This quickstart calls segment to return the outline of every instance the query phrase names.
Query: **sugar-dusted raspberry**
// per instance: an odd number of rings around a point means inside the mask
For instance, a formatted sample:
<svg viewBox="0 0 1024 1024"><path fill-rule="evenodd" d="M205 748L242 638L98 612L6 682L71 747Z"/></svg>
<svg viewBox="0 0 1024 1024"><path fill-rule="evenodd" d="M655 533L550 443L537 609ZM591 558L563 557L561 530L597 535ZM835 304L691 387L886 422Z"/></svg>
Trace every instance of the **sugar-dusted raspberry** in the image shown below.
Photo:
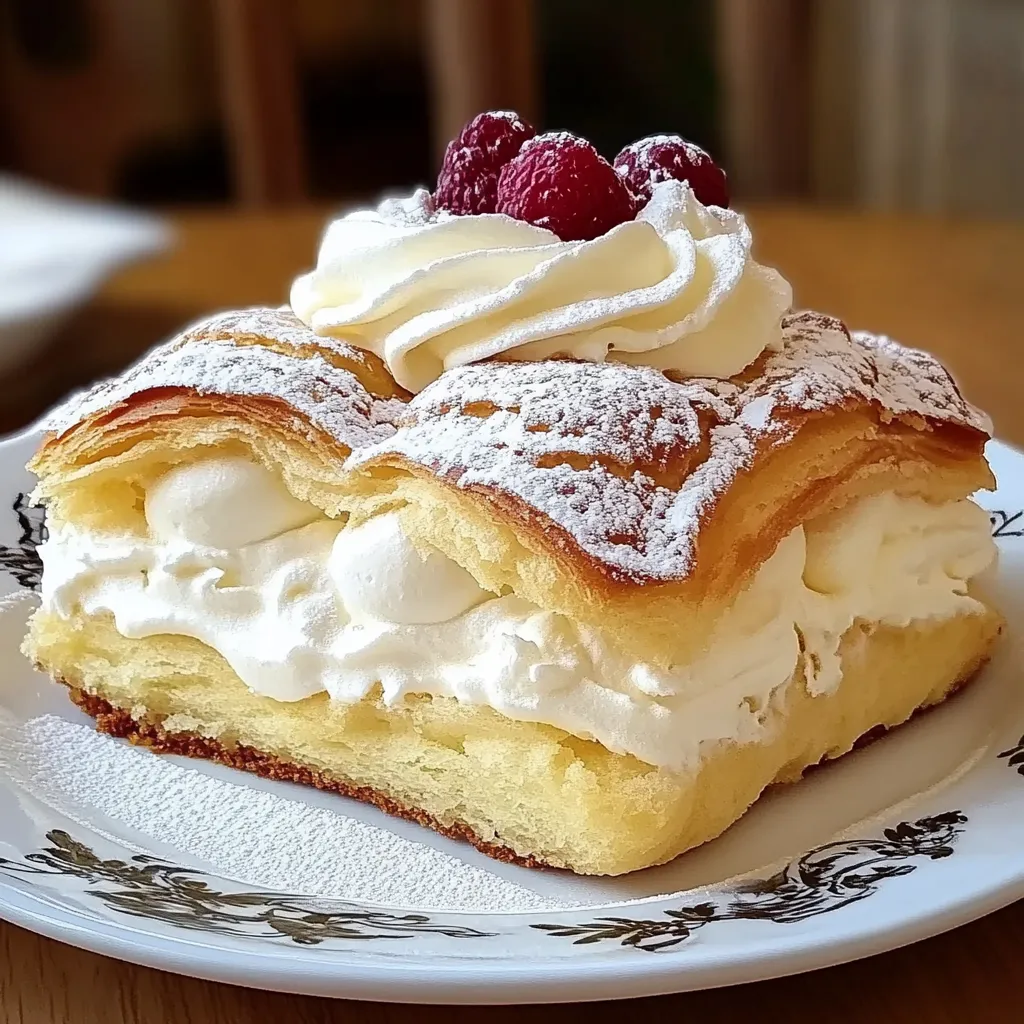
<svg viewBox="0 0 1024 1024"><path fill-rule="evenodd" d="M632 143L621 150L614 160L614 167L635 193L645 200L650 199L652 184L669 179L687 181L698 200L703 204L729 207L729 197L726 174L703 149L677 135L652 135Z"/></svg>
<svg viewBox="0 0 1024 1024"><path fill-rule="evenodd" d="M499 175L497 211L551 230L565 241L594 239L620 223L633 219L636 211L636 199L611 166L588 141L568 133L560 132L537 136L525 143L516 157L506 164Z"/></svg>
<svg viewBox="0 0 1024 1024"><path fill-rule="evenodd" d="M475 116L447 146L434 193L435 209L445 209L456 214L495 213L498 174L503 165L516 156L524 142L535 135L535 129L515 113L508 111L488 111Z"/></svg>

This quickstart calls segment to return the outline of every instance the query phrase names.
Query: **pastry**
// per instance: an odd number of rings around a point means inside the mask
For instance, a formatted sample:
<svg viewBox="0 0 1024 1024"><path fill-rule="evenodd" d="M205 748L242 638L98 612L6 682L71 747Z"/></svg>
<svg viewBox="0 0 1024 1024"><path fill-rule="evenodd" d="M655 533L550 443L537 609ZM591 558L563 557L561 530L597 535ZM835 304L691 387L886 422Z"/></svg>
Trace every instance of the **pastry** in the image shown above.
<svg viewBox="0 0 1024 1024"><path fill-rule="evenodd" d="M934 358L814 312L793 312L785 279L751 259L748 227L726 204L725 178L705 154L669 136L633 145L611 166L574 136L539 136L511 113L477 117L448 152L437 190L339 219L325 234L316 269L294 284L291 309L240 310L208 318L53 414L33 466L49 516L41 602L24 648L108 733L357 797L518 863L613 875L664 862L720 834L772 785L945 698L982 666L1002 625L978 581L995 557L987 516L968 496L994 483L983 453L990 426Z"/></svg>

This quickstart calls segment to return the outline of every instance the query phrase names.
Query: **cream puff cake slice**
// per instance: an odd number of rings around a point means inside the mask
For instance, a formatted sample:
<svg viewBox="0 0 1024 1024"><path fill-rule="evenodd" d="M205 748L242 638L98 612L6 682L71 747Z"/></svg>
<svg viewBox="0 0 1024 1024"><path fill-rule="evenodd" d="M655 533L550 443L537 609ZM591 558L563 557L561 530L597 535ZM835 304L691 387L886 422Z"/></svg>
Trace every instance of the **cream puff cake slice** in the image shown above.
<svg viewBox="0 0 1024 1024"><path fill-rule="evenodd" d="M202 323L55 414L33 467L49 515L41 602L24 648L106 731L144 744L350 795L519 863L613 875L664 862L724 831L773 782L796 780L807 767L847 752L866 732L898 724L968 681L987 657L1002 622L974 582L995 557L987 516L968 496L993 482L983 452L988 426L934 359L810 312L783 317L777 342L729 378L696 378L648 367L578 360L492 361L449 368L413 397L396 385L377 355L309 329L288 312L265 310L225 314Z"/></svg>
<svg viewBox="0 0 1024 1024"><path fill-rule="evenodd" d="M326 230L314 268L293 282L289 310L235 311L205 321L55 414L33 467L49 515L41 598L24 650L109 732L150 745L348 794L472 843L500 859L612 875L662 863L722 833L773 783L785 781L949 695L983 664L1002 624L977 582L996 554L987 517L969 495L994 483L983 453L989 427L935 359L815 313L793 313L789 283L753 258L750 227L729 205L726 177L705 152L674 135L640 139L607 163L587 141L563 132L541 135L511 111L477 116L448 147L437 186L338 217Z"/></svg>

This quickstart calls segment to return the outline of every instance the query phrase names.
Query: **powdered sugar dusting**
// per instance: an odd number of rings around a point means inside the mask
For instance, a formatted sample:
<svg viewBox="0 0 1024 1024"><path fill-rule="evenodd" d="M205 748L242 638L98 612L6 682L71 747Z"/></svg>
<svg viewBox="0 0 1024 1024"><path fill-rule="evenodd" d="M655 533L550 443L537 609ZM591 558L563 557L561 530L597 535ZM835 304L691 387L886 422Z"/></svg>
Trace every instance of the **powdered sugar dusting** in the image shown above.
<svg viewBox="0 0 1024 1024"><path fill-rule="evenodd" d="M435 211L433 195L425 188L418 188L409 196L387 197L379 203L376 213L381 219L396 224L410 227L426 225L433 217L456 216L443 209Z"/></svg>
<svg viewBox="0 0 1024 1024"><path fill-rule="evenodd" d="M367 352L341 340L315 334L288 308L253 307L245 309L220 312L200 320L185 329L170 344L175 347L194 341L227 341L247 336L261 343L268 341L277 345L298 350L311 347L334 352L357 366L369 366Z"/></svg>
<svg viewBox="0 0 1024 1024"><path fill-rule="evenodd" d="M677 135L658 134L643 138L626 147L635 157L638 163L642 167L650 169L652 183L667 180L668 176L666 169L651 165L652 150L656 147L670 146L682 148L690 159L694 161L707 158L708 154L699 146ZM624 175L626 168L620 165L617 170Z"/></svg>
<svg viewBox="0 0 1024 1024"><path fill-rule="evenodd" d="M783 322L782 341L762 357L756 369L730 379L672 379L652 368L575 361L485 362L449 369L410 402L372 397L354 374L323 357L324 345L348 356L349 345L316 336L285 311L251 310L218 315L155 350L123 375L75 398L51 415L45 426L56 433L147 390L184 387L202 395L253 397L276 401L293 414L292 430L325 433L353 451L351 467L399 456L467 487L510 493L557 528L556 543L579 548L614 573L636 581L684 579L691 572L700 525L739 474L752 466L757 455L790 438L807 414L867 403L886 421L897 417L920 430L950 423L988 434L989 419L963 399L947 371L930 355L862 331L851 337L839 320L811 312L790 315ZM235 345L214 338L252 334L258 343ZM276 341L286 352L258 344L260 338Z"/></svg>
<svg viewBox="0 0 1024 1024"><path fill-rule="evenodd" d="M405 405L401 401L380 399L370 395L352 372L336 367L316 352L300 357L256 344L237 346L212 340L196 340L185 335L155 349L118 378L100 384L55 410L42 426L60 436L77 423L144 392L164 388L188 389L198 394L268 399L284 404L293 414L293 429L308 432L311 425L350 449L384 439L394 430L393 423Z"/></svg>
<svg viewBox="0 0 1024 1024"><path fill-rule="evenodd" d="M549 147L553 145L560 146L587 143L578 136L566 131L552 131L531 137L525 141L520 149L520 153L530 150L537 146Z"/></svg>
<svg viewBox="0 0 1024 1024"><path fill-rule="evenodd" d="M614 572L636 581L683 579L691 572L701 522L740 473L750 468L758 454L791 437L806 414L868 403L886 420L898 417L921 430L948 423L987 432L987 420L961 397L948 373L933 357L869 335L850 336L840 321L814 313L800 313L784 320L782 344L766 355L756 376L742 375L730 381L691 379L676 382L649 368L563 361L482 364L449 370L410 402L408 420L390 439L353 455L349 464L360 465L397 456L451 479L461 488L485 487L514 495L561 530L561 543L574 544Z"/></svg>
<svg viewBox="0 0 1024 1024"><path fill-rule="evenodd" d="M853 341L873 351L875 361L879 367L882 385L891 393L897 396L905 409L929 416L929 409L944 409L952 416L960 415L970 425L987 434L992 433L992 423L987 414L964 400L947 370L929 353L903 346L886 336L860 331L852 333Z"/></svg>

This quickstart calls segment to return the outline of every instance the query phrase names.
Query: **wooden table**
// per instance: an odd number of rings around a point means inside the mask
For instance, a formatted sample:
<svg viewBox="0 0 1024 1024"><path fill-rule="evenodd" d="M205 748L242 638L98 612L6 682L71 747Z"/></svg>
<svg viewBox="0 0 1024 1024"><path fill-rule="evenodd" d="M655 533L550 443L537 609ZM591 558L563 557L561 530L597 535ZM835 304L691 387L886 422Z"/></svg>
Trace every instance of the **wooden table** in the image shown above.
<svg viewBox="0 0 1024 1024"><path fill-rule="evenodd" d="M761 258L782 268L794 285L799 303L838 314L854 326L886 332L908 343L933 349L953 368L967 394L993 414L1000 435L1024 445L1024 414L1018 346L1024 320L1024 225L931 222L796 210L758 209L750 214ZM117 368L188 319L224 306L285 301L290 278L312 260L324 210L272 215L192 213L178 215L179 245L172 254L122 273L37 361L1 382L0 431L27 423L66 390ZM537 1011L535 1019L573 1023L659 1015L671 1020L732 1021L747 1015L761 1021L789 1024L922 1019L929 1022L1015 1021L1024 1018L1015 979L1024 945L1024 902L954 932L875 958L803 976L731 989L618 1004L563 1007ZM163 1024L309 1024L341 1020L471 1022L485 1016L494 1024L521 1019L522 1009L438 1009L345 1003L253 992L125 965L0 924L0 1020L5 1024L159 1022Z"/></svg>

